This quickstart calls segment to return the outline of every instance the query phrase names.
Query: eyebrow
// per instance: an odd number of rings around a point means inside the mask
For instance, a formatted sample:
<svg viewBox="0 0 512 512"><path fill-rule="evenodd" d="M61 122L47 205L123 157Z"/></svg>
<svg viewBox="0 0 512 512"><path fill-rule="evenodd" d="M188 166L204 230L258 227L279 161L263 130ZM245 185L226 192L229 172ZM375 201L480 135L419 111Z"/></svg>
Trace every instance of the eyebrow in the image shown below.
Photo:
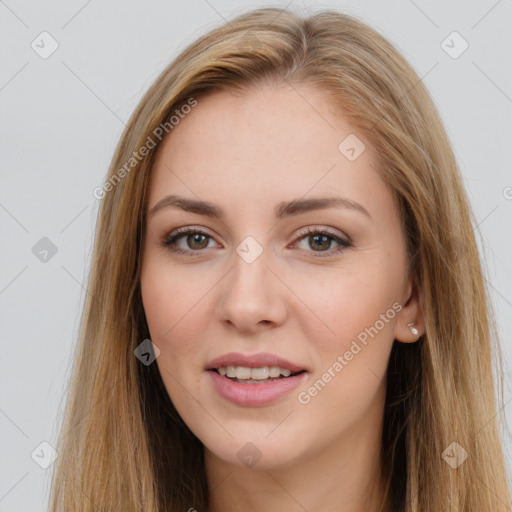
<svg viewBox="0 0 512 512"><path fill-rule="evenodd" d="M291 216L309 212L315 210L333 208L344 208L360 212L371 219L371 215L363 206L356 202L346 198L336 196L323 198L295 199L288 202L282 202L277 205L275 209L275 218L282 219ZM223 209L214 203L180 196L173 194L165 197L159 201L150 209L149 214L151 216L155 215L158 211L168 207L176 207L188 212L222 220L226 217Z"/></svg>

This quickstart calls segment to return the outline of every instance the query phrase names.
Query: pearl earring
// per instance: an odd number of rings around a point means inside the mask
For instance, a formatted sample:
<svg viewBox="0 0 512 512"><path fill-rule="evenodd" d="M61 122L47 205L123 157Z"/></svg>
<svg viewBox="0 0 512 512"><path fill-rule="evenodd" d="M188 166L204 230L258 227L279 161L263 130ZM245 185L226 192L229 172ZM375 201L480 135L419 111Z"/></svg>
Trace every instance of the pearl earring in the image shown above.
<svg viewBox="0 0 512 512"><path fill-rule="evenodd" d="M413 323L409 323L408 325L411 331L414 335L418 335L419 334L417 329L413 326L415 324Z"/></svg>

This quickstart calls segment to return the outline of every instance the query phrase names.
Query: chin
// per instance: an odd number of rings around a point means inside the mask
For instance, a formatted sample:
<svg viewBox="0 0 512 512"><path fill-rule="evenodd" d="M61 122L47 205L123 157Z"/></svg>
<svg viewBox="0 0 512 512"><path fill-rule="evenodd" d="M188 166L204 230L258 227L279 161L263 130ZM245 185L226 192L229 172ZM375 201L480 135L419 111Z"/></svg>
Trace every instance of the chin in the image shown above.
<svg viewBox="0 0 512 512"><path fill-rule="evenodd" d="M256 437L253 430L251 435L249 431L247 436L243 437L239 435L234 439L230 438L227 442L225 446L221 446L217 443L211 446L205 445L206 449L210 451L215 458L219 459L228 464L244 468L255 470L265 470L288 469L296 465L297 458L301 452L297 444L292 438L288 437L286 442L276 436L274 440Z"/></svg>

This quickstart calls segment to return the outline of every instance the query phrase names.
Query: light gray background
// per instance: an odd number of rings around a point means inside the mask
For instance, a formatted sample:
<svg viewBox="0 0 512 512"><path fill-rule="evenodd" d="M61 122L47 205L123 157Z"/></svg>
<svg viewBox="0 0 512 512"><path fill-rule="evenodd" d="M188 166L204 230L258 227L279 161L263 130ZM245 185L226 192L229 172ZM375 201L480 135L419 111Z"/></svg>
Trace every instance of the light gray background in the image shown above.
<svg viewBox="0 0 512 512"><path fill-rule="evenodd" d="M84 288L98 203L91 191L102 183L122 128L145 90L172 58L198 36L249 8L266 5L285 7L289 2L242 2L233 0L147 1L107 1L29 2L10 0L0 1L0 46L2 54L0 73L0 151L2 182L0 193L1 252L0 303L2 338L0 365L2 383L0 399L0 511L46 511L51 468L44 470L30 456L43 441L55 444L61 404L66 392L69 365L76 342L78 317L85 293ZM510 150L512 139L512 58L512 0L432 1L419 0L306 2L295 0L293 6L313 12L323 7L334 7L359 16L390 39L409 60L432 94L450 135L482 233L484 254L507 362L505 413L512 419L510 376L512 317L512 275L511 260L512 180ZM44 60L30 46L43 30L49 32L59 45L52 55ZM469 43L469 48L455 60L440 45L455 30ZM44 236L56 245L58 252L44 264L32 253L32 248ZM506 448L511 461L511 438L507 432Z"/></svg>

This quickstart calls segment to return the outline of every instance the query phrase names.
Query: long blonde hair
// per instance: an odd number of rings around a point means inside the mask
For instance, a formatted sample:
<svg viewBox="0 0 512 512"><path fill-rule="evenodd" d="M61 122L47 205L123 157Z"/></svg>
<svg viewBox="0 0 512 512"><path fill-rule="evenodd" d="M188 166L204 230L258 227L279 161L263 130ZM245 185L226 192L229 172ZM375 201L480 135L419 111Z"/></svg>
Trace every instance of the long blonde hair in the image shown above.
<svg viewBox="0 0 512 512"><path fill-rule="evenodd" d="M141 156L140 147L157 144L159 127L170 133L169 116L192 100L201 103L201 95L216 89L241 90L261 80L315 85L340 106L349 123L367 137L379 158L379 172L390 186L399 205L407 241L410 271L421 290L426 332L416 344L394 343L389 363L383 439L383 474L386 496L384 505L395 512L494 512L507 510L511 503L493 377L498 376L499 401L502 396L502 361L496 326L474 233L476 224L450 143L432 100L416 73L397 50L377 32L353 16L328 9L305 18L289 10L262 8L241 15L192 43L164 70L140 102L129 121L113 157L100 206L92 262L66 413L60 434L51 490L50 512L107 510L159 512L208 509L208 488L204 469L203 446L177 413L165 389L156 364L145 366L134 355L134 350L149 335L139 288L140 253L144 232L147 185L156 148ZM466 453L469 457L461 464L450 463Z"/></svg>

